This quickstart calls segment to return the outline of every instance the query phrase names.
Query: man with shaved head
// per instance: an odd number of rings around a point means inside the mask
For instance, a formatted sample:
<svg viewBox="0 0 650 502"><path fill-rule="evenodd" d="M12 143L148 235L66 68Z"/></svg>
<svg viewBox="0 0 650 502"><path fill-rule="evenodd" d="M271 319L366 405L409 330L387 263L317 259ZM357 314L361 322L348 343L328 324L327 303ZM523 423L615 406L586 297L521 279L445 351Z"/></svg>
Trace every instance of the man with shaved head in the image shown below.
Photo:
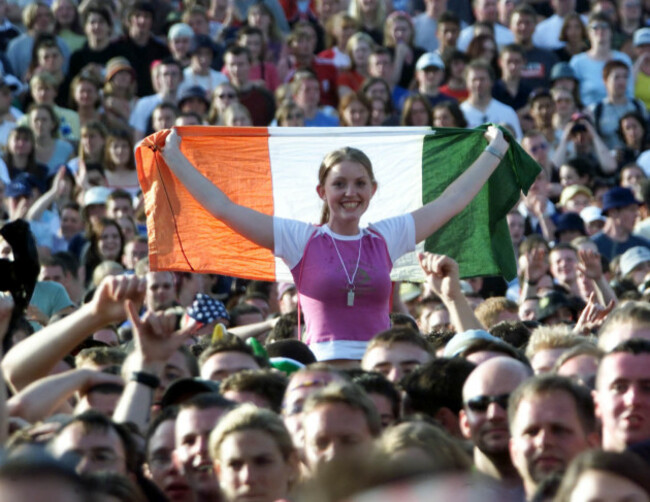
<svg viewBox="0 0 650 502"><path fill-rule="evenodd" d="M476 468L484 474L514 486L521 486L521 480L511 461L508 445L510 437L507 410L509 394L522 382L533 375L532 369L520 361L509 357L494 357L481 364L470 374L463 387L463 407L459 415L462 435L474 442L473 455Z"/></svg>

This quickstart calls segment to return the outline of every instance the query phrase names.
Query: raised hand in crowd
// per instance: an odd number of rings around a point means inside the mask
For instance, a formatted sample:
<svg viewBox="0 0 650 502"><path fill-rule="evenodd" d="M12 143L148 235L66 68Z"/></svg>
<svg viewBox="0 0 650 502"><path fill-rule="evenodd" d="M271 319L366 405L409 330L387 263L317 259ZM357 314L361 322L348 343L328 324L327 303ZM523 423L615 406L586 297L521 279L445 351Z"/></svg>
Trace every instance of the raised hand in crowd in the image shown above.
<svg viewBox="0 0 650 502"><path fill-rule="evenodd" d="M470 329L485 329L476 317L461 289L458 263L448 256L425 252L419 255L420 264L426 275L428 287L439 296L449 311L451 323L459 333Z"/></svg>
<svg viewBox="0 0 650 502"><path fill-rule="evenodd" d="M178 316L173 311L155 312L147 312L141 319L135 304L130 300L126 300L124 307L133 328L134 351L127 359L122 370L127 378L127 382L119 402L113 415L113 419L117 422L135 424L141 431L145 431L148 423L155 390L160 387L162 374L166 364L178 349L185 344L192 332L192 327L177 329Z"/></svg>
<svg viewBox="0 0 650 502"><path fill-rule="evenodd" d="M605 320L607 316L613 309L616 301L612 300L605 307L597 301L596 294L592 292L589 297L586 305L582 311L578 320L572 331L576 334L586 336L595 333Z"/></svg>
<svg viewBox="0 0 650 502"><path fill-rule="evenodd" d="M603 273L601 256L598 252L591 249L578 249L578 256L579 259L578 270L588 279L592 281L597 295L598 302L603 305L617 304L617 297Z"/></svg>
<svg viewBox="0 0 650 502"><path fill-rule="evenodd" d="M549 242L554 239L555 225L548 214L547 210L549 203L548 193L545 191L543 192L530 190L528 194L524 198L524 204L528 211L538 220L544 238Z"/></svg>
<svg viewBox="0 0 650 502"><path fill-rule="evenodd" d="M135 303L126 299L125 309L133 328L133 338L135 348L129 368L135 371L149 371L159 373L172 355L187 341L191 334L191 327L177 329L178 315L172 310L161 312L148 312L140 319Z"/></svg>
<svg viewBox="0 0 650 502"><path fill-rule="evenodd" d="M145 281L135 276L109 276L100 283L92 299L74 312L60 320L50 324L12 347L3 359L1 365L7 380L14 391L18 391L40 378L46 377L56 365L60 361L92 333L107 325L124 321L126 317L123 302L127 299L139 304L143 301L145 290Z"/></svg>
<svg viewBox="0 0 650 502"><path fill-rule="evenodd" d="M136 276L122 276L110 276L104 279L98 288L89 304L90 308L94 315L100 317L103 321L103 325L125 321L127 317L124 302L128 300L140 308L144 300L145 290L145 280Z"/></svg>
<svg viewBox="0 0 650 502"><path fill-rule="evenodd" d="M520 298L522 302L525 299L537 296L537 289L541 281L544 277L548 277L549 281L551 280L548 274L549 270L549 264L546 249L542 246L538 246L523 254L519 258L519 268L522 281L520 285Z"/></svg>

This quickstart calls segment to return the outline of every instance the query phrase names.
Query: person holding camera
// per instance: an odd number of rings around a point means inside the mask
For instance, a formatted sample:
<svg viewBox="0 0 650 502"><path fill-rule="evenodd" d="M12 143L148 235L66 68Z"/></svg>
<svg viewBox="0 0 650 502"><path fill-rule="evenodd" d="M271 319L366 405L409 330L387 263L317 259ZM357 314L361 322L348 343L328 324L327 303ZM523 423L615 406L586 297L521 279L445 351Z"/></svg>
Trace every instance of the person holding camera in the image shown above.
<svg viewBox="0 0 650 502"><path fill-rule="evenodd" d="M589 159L593 163L598 165L601 172L604 176L610 176L614 174L617 168L617 164L615 159L595 129L590 119L587 115L580 113L575 113L565 127L561 138L553 157L553 164L557 166L563 165L569 157L581 157Z"/></svg>

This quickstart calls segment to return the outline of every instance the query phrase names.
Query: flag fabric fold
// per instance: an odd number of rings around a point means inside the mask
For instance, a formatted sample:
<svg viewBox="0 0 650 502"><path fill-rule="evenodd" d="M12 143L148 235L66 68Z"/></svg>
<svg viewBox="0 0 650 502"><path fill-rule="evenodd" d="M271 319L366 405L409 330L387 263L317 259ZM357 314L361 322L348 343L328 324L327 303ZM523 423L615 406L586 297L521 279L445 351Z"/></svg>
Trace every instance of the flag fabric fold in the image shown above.
<svg viewBox="0 0 650 502"><path fill-rule="evenodd" d="M399 127L375 128L234 128L189 126L177 128L181 140L181 150L196 168L235 202L269 214L318 224L322 202L315 193L320 163L329 151L346 146L362 149L371 160L379 187L362 221L362 225L414 210L434 199L480 155L486 145L483 135L487 126L471 130ZM151 269L213 273L268 281L292 281L288 268L270 252L241 237L202 208L168 168L160 153L168 131L162 131L144 139L136 150L138 176L144 195ZM449 255L459 262L462 277L501 275L510 280L516 275L516 266L505 215L519 200L521 190L527 191L541 169L511 137L511 147L497 169L469 206L418 247L417 251L425 250ZM394 280L423 280L414 252L396 261L392 276Z"/></svg>

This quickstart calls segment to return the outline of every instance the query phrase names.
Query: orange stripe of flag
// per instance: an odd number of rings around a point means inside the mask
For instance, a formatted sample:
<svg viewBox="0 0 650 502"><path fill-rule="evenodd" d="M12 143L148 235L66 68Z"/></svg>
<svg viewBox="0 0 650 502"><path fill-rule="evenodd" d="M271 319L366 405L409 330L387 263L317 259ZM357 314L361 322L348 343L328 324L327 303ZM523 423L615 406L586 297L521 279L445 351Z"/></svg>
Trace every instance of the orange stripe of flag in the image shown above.
<svg viewBox="0 0 650 502"><path fill-rule="evenodd" d="M275 266L272 253L237 234L201 207L171 172L157 149L163 148L167 130L144 139L136 153L139 180L145 196L145 207L149 240L150 268L154 270L199 271L249 278L275 280ZM217 185L235 202L268 214L273 214L273 198L268 146L268 132L266 128L230 128L188 126L176 128L183 141L180 148L193 165L213 183Z"/></svg>

